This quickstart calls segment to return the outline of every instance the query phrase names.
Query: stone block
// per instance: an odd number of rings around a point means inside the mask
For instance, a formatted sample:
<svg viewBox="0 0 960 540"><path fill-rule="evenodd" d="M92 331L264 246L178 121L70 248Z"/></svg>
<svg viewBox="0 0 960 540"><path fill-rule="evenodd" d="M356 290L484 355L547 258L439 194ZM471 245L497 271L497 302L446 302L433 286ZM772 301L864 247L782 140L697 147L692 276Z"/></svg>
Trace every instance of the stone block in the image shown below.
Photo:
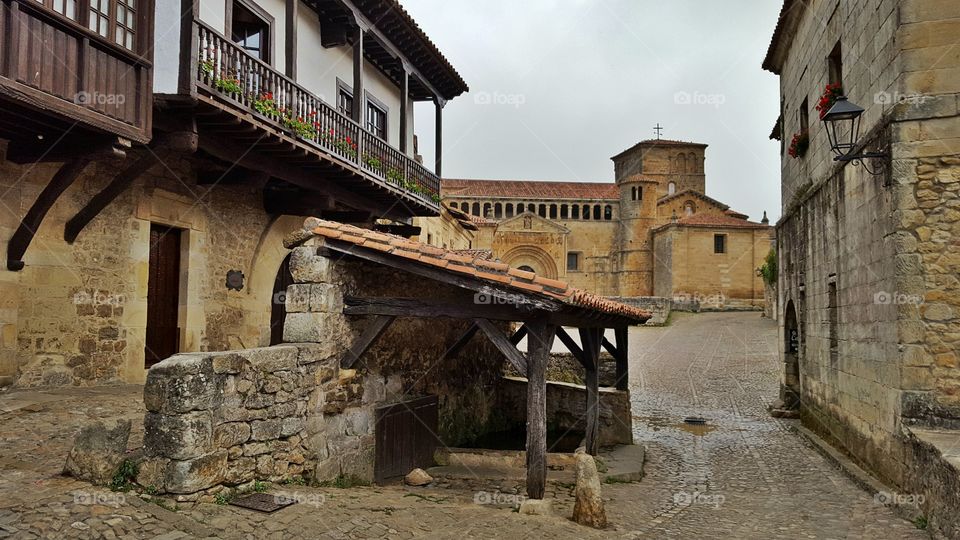
<svg viewBox="0 0 960 540"><path fill-rule="evenodd" d="M318 255L318 249L315 247L304 246L293 249L290 256L289 266L291 275L296 283L324 283L331 280L333 271L333 263L329 258Z"/></svg>
<svg viewBox="0 0 960 540"><path fill-rule="evenodd" d="M149 491L156 490L159 494L164 492L166 470L171 460L166 458L147 458L139 463L136 479L137 484L143 487Z"/></svg>
<svg viewBox="0 0 960 540"><path fill-rule="evenodd" d="M306 283L302 284L293 284L288 286L285 296L285 308L287 313L303 313L311 311L310 303L312 284Z"/></svg>
<svg viewBox="0 0 960 540"><path fill-rule="evenodd" d="M131 426L131 420L124 420L108 426L101 422L97 422L81 429L68 455L64 471L76 478L90 482L97 485L104 485L109 483L125 457Z"/></svg>
<svg viewBox="0 0 960 540"><path fill-rule="evenodd" d="M287 437L304 431L306 426L306 421L302 418L286 418L282 420L280 436L283 437Z"/></svg>
<svg viewBox="0 0 960 540"><path fill-rule="evenodd" d="M346 452L339 455L341 473L344 475L350 475L367 482L373 482L374 478L375 449L371 446L365 446L353 451Z"/></svg>
<svg viewBox="0 0 960 540"><path fill-rule="evenodd" d="M299 352L296 346L286 345L279 345L270 347L250 349L242 351L242 353L250 363L253 368L257 370L272 373L278 371L289 371L295 369L298 365L297 361Z"/></svg>
<svg viewBox="0 0 960 540"><path fill-rule="evenodd" d="M332 332L330 332L330 315L323 313L288 313L285 319L283 335L284 342L289 342L320 343L332 339Z"/></svg>
<svg viewBox="0 0 960 540"><path fill-rule="evenodd" d="M232 422L218 425L214 428L213 437L213 443L216 448L229 448L247 442L251 435L251 430L250 425L244 422Z"/></svg>
<svg viewBox="0 0 960 540"><path fill-rule="evenodd" d="M178 494L191 494L206 489L223 482L227 468L227 450L219 450L212 453L189 460L180 461L176 460L170 462L167 467L165 478L165 488L168 492Z"/></svg>
<svg viewBox="0 0 960 540"><path fill-rule="evenodd" d="M220 388L222 381L214 371L212 357L206 354L180 354L163 361L150 368L144 388L144 404L148 411L167 414L177 414L197 410L207 410L217 405L222 395Z"/></svg>
<svg viewBox="0 0 960 540"><path fill-rule="evenodd" d="M235 353L215 355L212 360L214 372L218 374L224 373L229 374L237 374L243 371L248 362L241 354Z"/></svg>
<svg viewBox="0 0 960 540"><path fill-rule="evenodd" d="M197 411L180 415L166 415L158 413L147 413L144 420L144 451L146 455L156 457L164 457L177 460L183 460L195 458L213 451L213 432L212 413L205 411Z"/></svg>
<svg viewBox="0 0 960 540"><path fill-rule="evenodd" d="M282 420L278 419L269 419L265 420L259 420L251 423L251 440L256 441L265 441L279 438L282 430Z"/></svg>
<svg viewBox="0 0 960 540"><path fill-rule="evenodd" d="M228 461L224 477L224 480L227 484L234 485L240 484L254 480L256 475L257 460L253 457L242 457Z"/></svg>

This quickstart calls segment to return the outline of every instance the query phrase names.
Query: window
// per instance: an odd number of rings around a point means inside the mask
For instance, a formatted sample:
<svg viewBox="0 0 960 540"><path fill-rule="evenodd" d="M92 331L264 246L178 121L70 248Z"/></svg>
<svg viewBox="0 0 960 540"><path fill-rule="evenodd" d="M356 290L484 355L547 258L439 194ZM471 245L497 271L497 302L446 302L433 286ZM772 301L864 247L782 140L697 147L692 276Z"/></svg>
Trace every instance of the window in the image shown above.
<svg viewBox="0 0 960 540"><path fill-rule="evenodd" d="M567 204L562 204L560 207L560 219L568 219L569 217L569 208Z"/></svg>
<svg viewBox="0 0 960 540"><path fill-rule="evenodd" d="M432 245L433 243L433 237L431 233L428 233L427 236L427 242L426 242L428 245Z"/></svg>
<svg viewBox="0 0 960 540"><path fill-rule="evenodd" d="M130 50L134 50L135 22L136 17L135 4L135 0L118 0L116 6L116 18L115 39L116 43Z"/></svg>
<svg viewBox="0 0 960 540"><path fill-rule="evenodd" d="M830 360L835 363L838 359L839 348L838 329L838 305L837 284L834 282L828 284L828 312L829 334Z"/></svg>
<svg viewBox="0 0 960 540"><path fill-rule="evenodd" d="M474 202L472 205L472 209L471 213L476 216L480 216L481 214L480 204L478 202Z"/></svg>
<svg viewBox="0 0 960 540"><path fill-rule="evenodd" d="M576 204L572 206L572 219L580 219L580 206Z"/></svg>
<svg viewBox="0 0 960 540"><path fill-rule="evenodd" d="M674 195L676 191L676 184L673 182L669 182L668 185L668 195Z"/></svg>
<svg viewBox="0 0 960 540"><path fill-rule="evenodd" d="M265 62L270 62L270 31L271 21L257 14L245 3L234 1L232 7L230 34L232 40L247 52Z"/></svg>
<svg viewBox="0 0 960 540"><path fill-rule="evenodd" d="M828 67L828 83L839 83L842 88L843 82L843 76L842 53L841 42L839 40L833 49L827 59Z"/></svg>
<svg viewBox="0 0 960 540"><path fill-rule="evenodd" d="M726 235L720 234L714 234L714 254L722 254L726 253Z"/></svg>
<svg viewBox="0 0 960 540"><path fill-rule="evenodd" d="M593 219L596 220L600 220L601 218L601 206L599 205L594 205L593 208Z"/></svg>
<svg viewBox="0 0 960 540"><path fill-rule="evenodd" d="M603 209L604 215L603 219L608 221L612 220L613 216L613 213L612 206L608 205L605 205Z"/></svg>
<svg viewBox="0 0 960 540"><path fill-rule="evenodd" d="M693 216L696 210L695 206L692 201L687 201L684 205L684 211L685 217Z"/></svg>
<svg viewBox="0 0 960 540"><path fill-rule="evenodd" d="M557 219L558 214L557 213L558 209L556 204L551 204L549 207L549 215L550 219Z"/></svg>
<svg viewBox="0 0 960 540"><path fill-rule="evenodd" d="M567 252L567 271L580 271L580 252Z"/></svg>
<svg viewBox="0 0 960 540"><path fill-rule="evenodd" d="M804 132L808 131L809 127L809 113L808 98L804 98L800 106L799 111L799 119L800 131Z"/></svg>
<svg viewBox="0 0 960 540"><path fill-rule="evenodd" d="M387 115L386 108L368 96L366 111L366 129L378 137L382 139L386 140L387 136Z"/></svg>
<svg viewBox="0 0 960 540"><path fill-rule="evenodd" d="M52 6L53 10L73 20L77 20L76 7L76 0L52 0ZM40 3L42 3L50 7L49 0Z"/></svg>
<svg viewBox="0 0 960 540"><path fill-rule="evenodd" d="M637 201L642 200L643 196L643 186L635 186L631 188L631 196L632 200Z"/></svg>
<svg viewBox="0 0 960 540"><path fill-rule="evenodd" d="M109 22L110 0L90 0L89 17L88 27L102 37L108 37L109 33Z"/></svg>
<svg viewBox="0 0 960 540"><path fill-rule="evenodd" d="M342 114L349 117L352 117L353 111L353 94L351 88L338 79L337 82L337 110Z"/></svg>
<svg viewBox="0 0 960 540"><path fill-rule="evenodd" d="M495 203L494 208L494 217L500 220L503 216L503 207L502 203L497 202L499 203Z"/></svg>

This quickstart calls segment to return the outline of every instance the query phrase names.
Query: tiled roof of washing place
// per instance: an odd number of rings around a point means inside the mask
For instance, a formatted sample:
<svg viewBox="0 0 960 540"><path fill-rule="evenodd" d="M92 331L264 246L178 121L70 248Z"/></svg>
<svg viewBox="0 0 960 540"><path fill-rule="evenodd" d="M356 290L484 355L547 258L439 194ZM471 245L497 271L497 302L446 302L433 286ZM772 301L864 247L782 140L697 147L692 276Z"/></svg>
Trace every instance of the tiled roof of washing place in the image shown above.
<svg viewBox="0 0 960 540"><path fill-rule="evenodd" d="M494 260L493 254L492 250L484 249L462 249L458 250L450 250L457 254L466 256L475 259L490 260Z"/></svg>
<svg viewBox="0 0 960 540"><path fill-rule="evenodd" d="M588 199L619 200L619 190L615 183L539 181L533 180L487 180L465 179L442 179L441 184L441 192L444 197L501 197L519 199Z"/></svg>
<svg viewBox="0 0 960 540"><path fill-rule="evenodd" d="M478 253L464 253L432 246L400 237L340 223L310 218L305 223L305 228L314 235L325 238L384 253L453 274L466 275L498 287L505 287L526 295L554 299L573 307L626 318L638 323L644 322L652 316L648 311L607 299L585 291L571 287L565 282L538 276L534 273L513 268L501 262L488 260Z"/></svg>

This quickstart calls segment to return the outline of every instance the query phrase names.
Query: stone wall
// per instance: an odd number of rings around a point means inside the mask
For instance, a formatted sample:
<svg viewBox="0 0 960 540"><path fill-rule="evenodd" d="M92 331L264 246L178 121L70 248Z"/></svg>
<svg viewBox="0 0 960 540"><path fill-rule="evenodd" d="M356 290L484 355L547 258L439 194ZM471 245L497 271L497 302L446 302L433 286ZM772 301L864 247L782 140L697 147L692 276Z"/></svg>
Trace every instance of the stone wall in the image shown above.
<svg viewBox="0 0 960 540"><path fill-rule="evenodd" d="M669 298L653 297L612 297L610 299L623 303L644 309L652 313L652 318L644 324L652 327L665 324L669 321L670 314L675 303Z"/></svg>
<svg viewBox="0 0 960 540"><path fill-rule="evenodd" d="M290 216L272 220L263 210L261 190L246 185L196 185L212 172L198 172L189 157L170 158L144 174L88 224L71 246L63 240L65 223L111 180L120 168L139 156L131 150L126 162L93 162L50 210L27 252L23 271L11 272L0 264L0 384L15 383L21 386L84 385L120 382L141 383L145 380L144 347L146 322L150 228L152 223L178 228L181 240L180 350L185 352L222 350L268 345L273 283L286 251L281 244L282 235L303 221ZM0 249L5 255L7 244L19 222L60 165L19 166L0 158ZM225 283L228 270L240 270L246 277L243 291L228 290Z"/></svg>
<svg viewBox="0 0 960 540"><path fill-rule="evenodd" d="M586 392L584 386L564 382L548 381L546 394L547 412L546 418L549 429L568 430L584 432L586 428ZM629 392L621 391L612 388L600 387L600 415L599 444L604 447L619 444L632 444L632 418ZM497 395L498 410L502 413L504 422L508 425L523 426L526 422L527 379L519 377L505 377Z"/></svg>

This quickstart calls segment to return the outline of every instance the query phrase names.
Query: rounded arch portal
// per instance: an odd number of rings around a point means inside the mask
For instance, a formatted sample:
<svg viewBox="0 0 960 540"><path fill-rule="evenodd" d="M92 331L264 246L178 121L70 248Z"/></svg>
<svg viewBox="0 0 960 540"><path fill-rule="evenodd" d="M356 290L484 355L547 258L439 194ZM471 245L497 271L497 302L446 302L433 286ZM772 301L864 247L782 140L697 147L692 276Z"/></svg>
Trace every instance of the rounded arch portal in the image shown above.
<svg viewBox="0 0 960 540"><path fill-rule="evenodd" d="M518 246L506 252L502 257L503 262L510 266L520 268L527 267L539 276L552 279L557 279L558 275L558 268L556 263L548 253L538 247L530 246Z"/></svg>

